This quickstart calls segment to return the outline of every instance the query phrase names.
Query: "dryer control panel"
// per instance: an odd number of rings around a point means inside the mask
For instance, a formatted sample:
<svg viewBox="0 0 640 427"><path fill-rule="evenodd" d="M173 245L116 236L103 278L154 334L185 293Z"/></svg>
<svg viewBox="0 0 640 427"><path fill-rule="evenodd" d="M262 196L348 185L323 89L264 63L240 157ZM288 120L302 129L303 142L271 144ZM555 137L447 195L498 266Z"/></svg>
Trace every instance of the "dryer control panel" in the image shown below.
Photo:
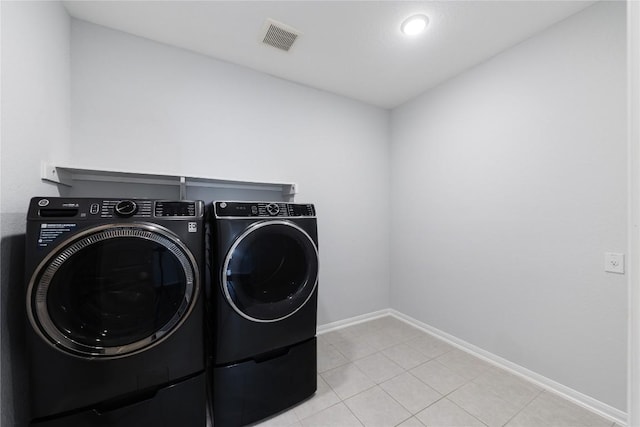
<svg viewBox="0 0 640 427"><path fill-rule="evenodd" d="M298 204L282 202L230 202L218 201L214 203L216 217L221 218L229 218L236 217L240 218L253 217L315 217L316 215L314 204Z"/></svg>

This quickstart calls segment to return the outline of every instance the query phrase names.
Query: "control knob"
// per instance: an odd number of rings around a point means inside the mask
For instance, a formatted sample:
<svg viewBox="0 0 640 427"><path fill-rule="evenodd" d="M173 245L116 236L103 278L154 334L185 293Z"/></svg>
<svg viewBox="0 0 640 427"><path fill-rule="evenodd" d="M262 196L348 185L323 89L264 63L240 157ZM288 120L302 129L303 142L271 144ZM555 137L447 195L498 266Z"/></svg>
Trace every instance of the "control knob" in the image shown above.
<svg viewBox="0 0 640 427"><path fill-rule="evenodd" d="M131 217L137 212L138 208L137 204L133 201L129 200L124 200L117 203L114 208L115 214L120 217Z"/></svg>
<svg viewBox="0 0 640 427"><path fill-rule="evenodd" d="M271 203L267 205L266 208L267 211L270 216L274 216L278 215L280 209L277 203Z"/></svg>

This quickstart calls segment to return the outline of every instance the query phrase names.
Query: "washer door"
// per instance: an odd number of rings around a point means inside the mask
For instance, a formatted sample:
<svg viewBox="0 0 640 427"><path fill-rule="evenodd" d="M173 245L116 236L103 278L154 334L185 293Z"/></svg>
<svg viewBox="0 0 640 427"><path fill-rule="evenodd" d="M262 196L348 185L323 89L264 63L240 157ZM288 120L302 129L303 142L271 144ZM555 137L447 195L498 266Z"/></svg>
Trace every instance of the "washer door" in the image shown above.
<svg viewBox="0 0 640 427"><path fill-rule="evenodd" d="M226 255L222 271L222 288L228 301L238 314L250 320L258 322L274 322L290 316L300 309L311 297L317 286L318 270L318 250L313 240L303 229L291 222L279 220L258 222L246 229L235 241Z"/></svg>
<svg viewBox="0 0 640 427"><path fill-rule="evenodd" d="M82 357L119 357L141 351L159 343L173 333L189 315L197 298L199 286L197 265L191 253L171 231L157 225L140 223L102 226L87 230L62 243L40 264L29 283L27 295L27 312L34 329L46 340L60 350Z"/></svg>

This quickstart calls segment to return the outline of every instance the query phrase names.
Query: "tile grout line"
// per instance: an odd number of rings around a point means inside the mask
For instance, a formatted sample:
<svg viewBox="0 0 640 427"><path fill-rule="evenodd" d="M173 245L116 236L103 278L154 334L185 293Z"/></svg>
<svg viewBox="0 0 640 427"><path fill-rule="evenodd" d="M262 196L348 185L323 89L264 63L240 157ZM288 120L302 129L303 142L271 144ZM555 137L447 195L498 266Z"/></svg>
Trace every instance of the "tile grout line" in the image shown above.
<svg viewBox="0 0 640 427"><path fill-rule="evenodd" d="M303 426L304 427L304 425L303 421L321 413L338 405L342 403L348 409L349 409L347 405L341 400L339 400L339 401L327 407L320 411L314 413L301 419L299 419L299 421Z"/></svg>
<svg viewBox="0 0 640 427"><path fill-rule="evenodd" d="M467 411L467 410L459 405L454 401L450 399L448 399L447 396L454 392L452 392L443 398L447 398L447 400L454 405L467 414L481 423L482 425L487 426L489 425L483 421L476 416Z"/></svg>
<svg viewBox="0 0 640 427"><path fill-rule="evenodd" d="M349 406L346 402L347 401L342 401L342 402L344 405L349 411L363 427L367 427L366 426L363 420L362 421ZM356 396L352 396L349 398L354 397ZM359 392L358 394L360 394Z"/></svg>
<svg viewBox="0 0 640 427"><path fill-rule="evenodd" d="M409 417L401 421L400 423L396 424L396 426L397 426L403 423L417 414L417 411L415 414L408 408L407 408L400 402L391 395L382 387L378 385L381 390L390 398L403 408L410 414ZM409 373L406 370L405 373Z"/></svg>
<svg viewBox="0 0 640 427"><path fill-rule="evenodd" d="M541 388L539 392L531 399L518 411L502 425L505 427L515 418L528 407L546 390L542 388Z"/></svg>

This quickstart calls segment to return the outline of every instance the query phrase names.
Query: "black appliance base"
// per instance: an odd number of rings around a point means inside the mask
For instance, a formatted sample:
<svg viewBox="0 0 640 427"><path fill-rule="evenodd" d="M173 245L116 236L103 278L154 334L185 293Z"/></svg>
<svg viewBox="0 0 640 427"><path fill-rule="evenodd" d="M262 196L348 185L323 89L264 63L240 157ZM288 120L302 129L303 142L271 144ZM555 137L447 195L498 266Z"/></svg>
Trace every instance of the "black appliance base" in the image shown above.
<svg viewBox="0 0 640 427"><path fill-rule="evenodd" d="M235 427L245 425L273 415L302 401L315 393L317 386L317 352L316 337L284 349L281 353L264 360L251 360L227 366L215 367L213 373L212 402L214 427Z"/></svg>
<svg viewBox="0 0 640 427"><path fill-rule="evenodd" d="M42 420L34 420L29 426L34 427L138 427L142 426L167 427L183 426L196 427L206 427L206 374L203 372L197 376L162 388L149 398L119 406L115 403L102 408L91 408L54 418L50 417Z"/></svg>

